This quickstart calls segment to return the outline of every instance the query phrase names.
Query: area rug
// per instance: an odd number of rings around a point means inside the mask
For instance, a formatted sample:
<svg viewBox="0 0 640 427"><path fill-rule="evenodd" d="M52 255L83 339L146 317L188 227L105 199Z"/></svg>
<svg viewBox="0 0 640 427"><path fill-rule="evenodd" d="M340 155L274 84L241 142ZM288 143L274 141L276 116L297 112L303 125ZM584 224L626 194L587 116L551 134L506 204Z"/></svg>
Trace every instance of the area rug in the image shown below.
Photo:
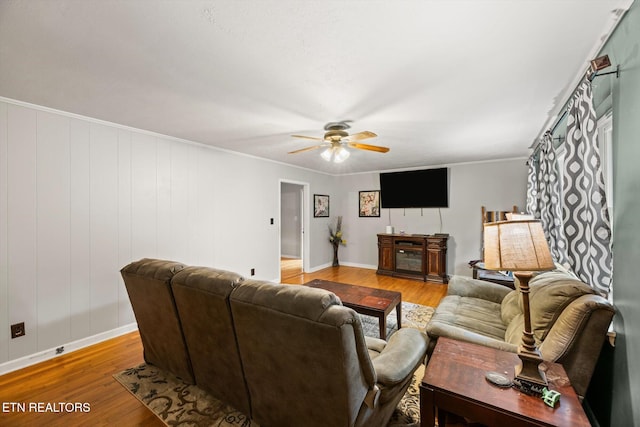
<svg viewBox="0 0 640 427"><path fill-rule="evenodd" d="M435 308L408 302L401 302L401 326L414 328L424 330L428 322L431 318ZM379 321L377 317L362 315L358 315L360 316L364 334L371 337L379 337ZM397 329L397 318L395 308L387 317L387 340Z"/></svg>
<svg viewBox="0 0 640 427"><path fill-rule="evenodd" d="M173 426L260 427L257 423L251 421L247 416L215 398L197 386L187 384L175 376L152 365L143 364L113 375L125 388L146 406L168 426ZM419 408L419 385L425 371L422 364L414 374L411 385L397 406L387 427L416 427L420 425ZM423 330L433 313L434 308L406 302L402 302L402 326L417 328ZM379 337L378 319L370 316L361 316L365 335ZM388 336L397 330L396 314L393 310L387 318Z"/></svg>
<svg viewBox="0 0 640 427"><path fill-rule="evenodd" d="M247 416L228 405L213 397L205 391L194 385L187 384L175 376L152 365L143 364L114 375L114 378L147 407L162 421L168 426L260 427L257 423L250 420ZM420 425L419 412L419 385L424 373L424 365L421 365L415 373L410 386L395 410L389 422L387 427L416 427Z"/></svg>

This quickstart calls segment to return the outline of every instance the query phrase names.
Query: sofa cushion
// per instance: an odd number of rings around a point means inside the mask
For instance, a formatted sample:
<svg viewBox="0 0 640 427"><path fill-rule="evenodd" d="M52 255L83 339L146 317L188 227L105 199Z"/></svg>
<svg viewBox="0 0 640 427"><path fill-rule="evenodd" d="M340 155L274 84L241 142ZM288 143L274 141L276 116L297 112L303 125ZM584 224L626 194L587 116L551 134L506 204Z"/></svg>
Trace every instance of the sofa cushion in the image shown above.
<svg viewBox="0 0 640 427"><path fill-rule="evenodd" d="M462 297L455 295L448 295L441 300L432 318L426 327L426 331L429 336L434 338L442 336L489 346L507 351L515 351L515 346L504 342L506 327L501 320L500 309L500 304L478 298Z"/></svg>
<svg viewBox="0 0 640 427"><path fill-rule="evenodd" d="M505 342L515 345L519 345L521 343L523 330L524 330L524 316L522 312L520 312L513 317L511 321L507 326L504 338ZM534 336L536 340L536 345L540 345L538 338Z"/></svg>
<svg viewBox="0 0 640 427"><path fill-rule="evenodd" d="M241 362L236 343L233 322L229 307L228 299L230 294L244 279L237 273L206 267L188 266L173 277L172 288L188 348L197 385L206 390L219 399L230 404L237 409L245 413L250 413L250 399L244 379Z"/></svg>
<svg viewBox="0 0 640 427"><path fill-rule="evenodd" d="M502 320L505 325L509 325L514 319L517 315L522 314L522 310L520 304L520 295L519 291L515 290L509 293L503 300L501 306L501 316Z"/></svg>
<svg viewBox="0 0 640 427"><path fill-rule="evenodd" d="M588 294L593 294L593 290L589 286L578 280L570 273L556 270L543 273L532 278L529 283L530 291L529 295L531 318L531 327L538 345L544 341L549 331L565 308L578 297ZM504 298L501 308L502 321L507 325L505 341L515 344L520 342L524 324L522 300L518 291L514 291Z"/></svg>
<svg viewBox="0 0 640 427"><path fill-rule="evenodd" d="M566 307L573 301L582 295L593 294L594 292L588 285L572 277L572 275L559 271L551 271L539 275L533 278L530 282L530 299L531 321L532 329L536 339L540 342L544 341L549 331L557 319Z"/></svg>

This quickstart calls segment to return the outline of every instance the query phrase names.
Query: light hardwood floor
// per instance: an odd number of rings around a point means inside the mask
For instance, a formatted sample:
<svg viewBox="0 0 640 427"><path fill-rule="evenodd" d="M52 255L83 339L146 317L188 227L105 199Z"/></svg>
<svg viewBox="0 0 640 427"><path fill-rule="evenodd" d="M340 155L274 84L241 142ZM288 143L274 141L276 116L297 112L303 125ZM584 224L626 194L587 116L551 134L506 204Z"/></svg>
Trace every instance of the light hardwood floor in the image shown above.
<svg viewBox="0 0 640 427"><path fill-rule="evenodd" d="M283 270L281 274L283 283L296 284L302 284L314 279L319 279L397 291L402 292L402 300L419 304L435 307L447 292L447 286L439 283L425 282L407 279L397 278L376 274L375 270L352 267L341 266L336 268L328 268L312 273L300 273L296 275L290 275Z"/></svg>
<svg viewBox="0 0 640 427"><path fill-rule="evenodd" d="M103 426L163 426L162 422L118 383L111 375L143 362L141 341L137 332L133 332L0 377L0 426L73 426L80 425ZM403 295L403 300L435 307L447 291L446 285L380 276L376 275L374 270L341 266L308 273L283 275L282 283L301 284L314 279L321 279L400 291ZM26 403L28 412L30 404L55 404L59 402L86 403L90 405L90 412L57 413L18 412L11 402Z"/></svg>

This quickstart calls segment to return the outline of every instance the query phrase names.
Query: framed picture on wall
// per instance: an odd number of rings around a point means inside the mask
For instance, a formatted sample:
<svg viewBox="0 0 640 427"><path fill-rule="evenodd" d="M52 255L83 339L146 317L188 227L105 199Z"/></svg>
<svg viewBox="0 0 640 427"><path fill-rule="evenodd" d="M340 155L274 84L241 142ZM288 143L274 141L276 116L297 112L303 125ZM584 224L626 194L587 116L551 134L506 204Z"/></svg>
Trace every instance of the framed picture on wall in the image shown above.
<svg viewBox="0 0 640 427"><path fill-rule="evenodd" d="M380 191L376 190L372 191L359 191L359 217L380 217Z"/></svg>
<svg viewBox="0 0 640 427"><path fill-rule="evenodd" d="M329 195L322 195L314 194L314 217L329 217Z"/></svg>

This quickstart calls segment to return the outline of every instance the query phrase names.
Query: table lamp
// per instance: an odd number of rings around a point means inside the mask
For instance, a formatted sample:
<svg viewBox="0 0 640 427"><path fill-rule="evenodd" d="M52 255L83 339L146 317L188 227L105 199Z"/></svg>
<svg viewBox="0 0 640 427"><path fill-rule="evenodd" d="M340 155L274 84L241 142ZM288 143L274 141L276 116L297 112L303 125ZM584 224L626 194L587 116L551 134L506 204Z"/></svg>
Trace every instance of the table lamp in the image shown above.
<svg viewBox="0 0 640 427"><path fill-rule="evenodd" d="M518 349L517 353L521 363L515 367L514 385L520 390L530 394L541 394L543 389L547 384L545 374L538 368L543 359L536 345L531 325L529 297L529 281L534 271L552 270L555 266L540 222L535 220L514 220L512 221L502 221L484 224L484 259L485 269L492 270L503 270L512 271L514 275L519 281L519 290L522 296L522 302L524 318L524 329L521 343Z"/></svg>

